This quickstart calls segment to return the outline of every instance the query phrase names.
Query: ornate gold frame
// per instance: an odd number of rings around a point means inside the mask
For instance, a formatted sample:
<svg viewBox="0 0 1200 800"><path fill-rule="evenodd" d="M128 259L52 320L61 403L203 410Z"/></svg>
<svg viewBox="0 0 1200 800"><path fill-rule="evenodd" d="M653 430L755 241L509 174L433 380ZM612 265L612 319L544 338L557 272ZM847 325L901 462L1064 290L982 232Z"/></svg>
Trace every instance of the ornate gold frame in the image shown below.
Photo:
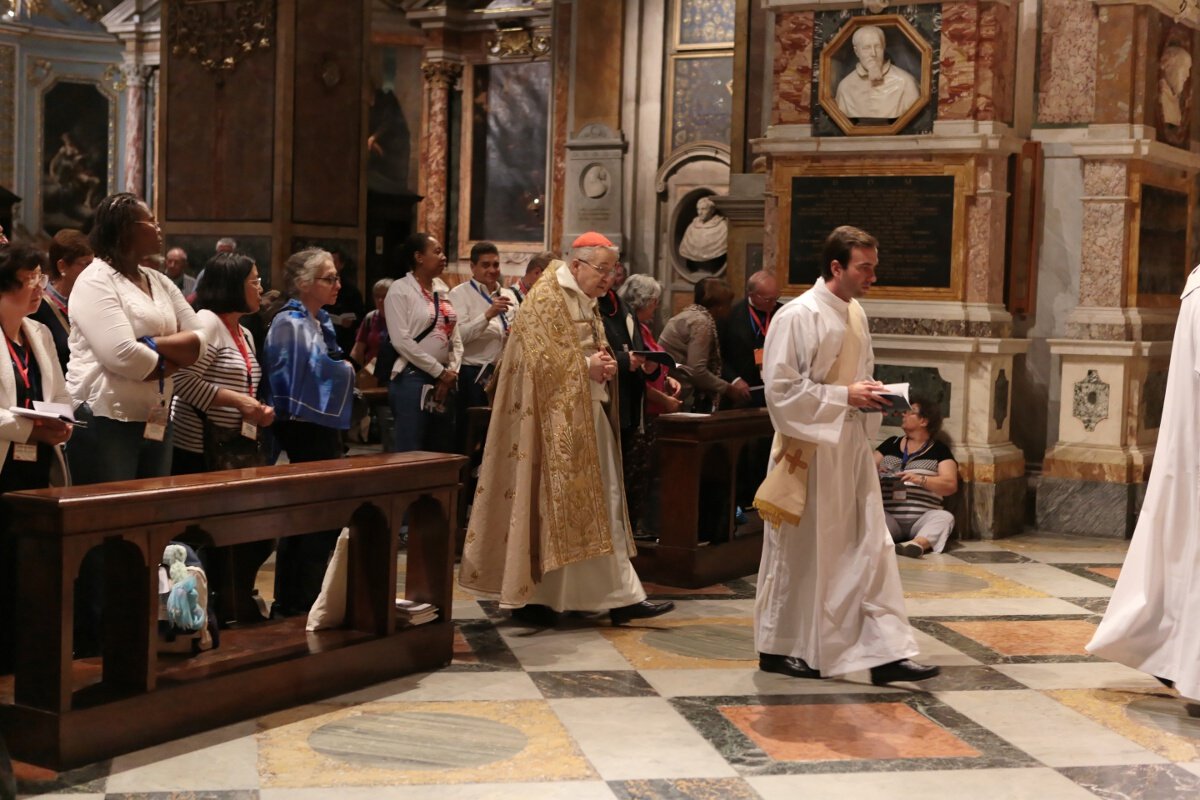
<svg viewBox="0 0 1200 800"><path fill-rule="evenodd" d="M836 35L822 48L819 64L820 71L819 102L826 113L845 134L853 136L870 135L894 135L900 133L930 102L932 94L932 48L908 21L898 14L872 16L860 16L850 19ZM870 25L898 30L921 55L921 73L919 77L920 97L904 114L889 125L856 125L836 104L836 87L831 86L832 67L835 55L851 42L851 38L857 29Z"/></svg>
<svg viewBox="0 0 1200 800"><path fill-rule="evenodd" d="M974 193L975 176L974 165L969 161L941 162L912 162L879 164L849 163L786 160L781 158L775 165L772 176L771 189L777 200L778 243L775 270L785 294L792 295L804 292L812 285L790 283L790 230L792 206L791 181L796 177L933 176L952 176L954 180L954 200L951 244L951 273L950 288L875 286L870 291L870 298L939 301L961 301L964 296L967 253L967 200ZM887 242L881 242L883 270L886 270Z"/></svg>
<svg viewBox="0 0 1200 800"><path fill-rule="evenodd" d="M715 52L707 51L685 50L669 55L667 62L666 88L665 93L667 111L665 123L662 133L665 158L679 149L700 142L713 141L715 140L698 140L675 146L672 141L672 134L675 115L674 90L676 62L683 59L720 58L728 58L733 64L735 55L733 50L724 50ZM729 147L729 142L715 142L719 145ZM737 80L736 71L733 80ZM731 90L731 108L733 94ZM732 134L732 119L731 121L731 136Z"/></svg>
<svg viewBox="0 0 1200 800"><path fill-rule="evenodd" d="M734 39L723 42L701 43L681 43L681 23L682 5L687 0L672 0L672 15L671 22L672 50L681 53L725 48L732 50L736 44L736 30ZM737 2L734 0L734 18L736 21L737 9Z"/></svg>
<svg viewBox="0 0 1200 800"><path fill-rule="evenodd" d="M1197 197L1194 181L1183 176L1173 179L1160 173L1149 177L1141 167L1131 167L1129 177L1129 188L1131 203L1130 212L1126 215L1128 236L1126 283L1126 306L1146 308L1179 308L1180 298L1173 294L1148 293L1143 295L1138 293L1138 272L1140 252L1140 230L1142 207L1142 186L1149 185L1160 189L1187 194L1187 215L1188 221L1186 237L1185 252L1189 259L1193 250L1196 235L1191 222L1195 216ZM1185 272L1192 267L1190 260L1180 266Z"/></svg>

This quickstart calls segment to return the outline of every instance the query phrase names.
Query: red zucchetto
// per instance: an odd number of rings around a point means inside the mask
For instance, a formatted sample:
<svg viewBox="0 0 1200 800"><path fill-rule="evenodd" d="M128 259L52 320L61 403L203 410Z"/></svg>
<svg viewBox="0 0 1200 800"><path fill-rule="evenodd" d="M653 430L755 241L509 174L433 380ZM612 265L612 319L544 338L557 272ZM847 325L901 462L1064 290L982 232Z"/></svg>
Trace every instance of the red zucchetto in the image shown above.
<svg viewBox="0 0 1200 800"><path fill-rule="evenodd" d="M607 247L611 248L616 246L605 236L597 232L590 231L581 235L574 240L571 248L598 247Z"/></svg>

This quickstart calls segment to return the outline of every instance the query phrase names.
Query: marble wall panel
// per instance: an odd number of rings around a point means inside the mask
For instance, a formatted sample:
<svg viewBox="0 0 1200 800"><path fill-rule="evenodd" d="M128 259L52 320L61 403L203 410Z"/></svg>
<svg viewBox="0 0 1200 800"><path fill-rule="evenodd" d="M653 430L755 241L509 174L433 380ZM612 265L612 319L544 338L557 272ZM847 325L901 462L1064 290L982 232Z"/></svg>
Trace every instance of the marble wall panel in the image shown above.
<svg viewBox="0 0 1200 800"><path fill-rule="evenodd" d="M1013 89L1016 65L1015 40L1016 18L1016 7L994 2L983 7L980 22L979 72L981 85L976 101L977 119L995 120L1011 124L1013 117ZM984 85L984 75L990 79L990 92Z"/></svg>
<svg viewBox="0 0 1200 800"><path fill-rule="evenodd" d="M778 255L779 210L777 197L772 193L768 193L765 199L764 208L764 232L762 262L764 269L774 274L781 274L777 261ZM782 273L786 273L787 265L783 265Z"/></svg>
<svg viewBox="0 0 1200 800"><path fill-rule="evenodd" d="M963 120L971 118L975 86L976 66L975 62L980 4L973 2L944 3L942 13L941 54L940 64L941 78L938 87L938 120Z"/></svg>
<svg viewBox="0 0 1200 800"><path fill-rule="evenodd" d="M1107 6L1101 9L1099 16L1098 53L1096 64L1096 90L1094 123L1128 123L1137 121L1134 114L1136 59L1139 51L1136 40L1143 32L1139 24L1141 15L1136 7L1130 6Z"/></svg>
<svg viewBox="0 0 1200 800"><path fill-rule="evenodd" d="M1124 204L1112 202L1090 202L1084 206L1084 230L1080 287L1080 306L1121 307L1126 241L1125 232L1126 208Z"/></svg>
<svg viewBox="0 0 1200 800"><path fill-rule="evenodd" d="M551 145L552 151L552 195L549 241L556 250L563 237L563 216L565 199L566 145L568 130L569 93L571 60L571 48L560 44L553 52L553 137ZM555 27L559 30L570 31L572 4L567 3L555 4Z"/></svg>
<svg viewBox="0 0 1200 800"><path fill-rule="evenodd" d="M1037 119L1040 124L1086 124L1092 121L1095 106L1096 84L1096 64L1098 44L1098 12L1091 0L1043 0L1041 13L1042 25L1038 71Z"/></svg>
<svg viewBox="0 0 1200 800"><path fill-rule="evenodd" d="M774 87L772 114L772 124L808 124L811 120L813 60L813 34L814 16L812 12L785 12L777 15L775 28Z"/></svg>
<svg viewBox="0 0 1200 800"><path fill-rule="evenodd" d="M13 189L15 185L15 131L16 109L16 48L8 45L0 45L0 186Z"/></svg>
<svg viewBox="0 0 1200 800"><path fill-rule="evenodd" d="M970 199L967 212L967 226L966 301L971 302L1003 303L1005 241L1007 204L1005 191L1007 162L999 158L978 158L976 162L976 195Z"/></svg>

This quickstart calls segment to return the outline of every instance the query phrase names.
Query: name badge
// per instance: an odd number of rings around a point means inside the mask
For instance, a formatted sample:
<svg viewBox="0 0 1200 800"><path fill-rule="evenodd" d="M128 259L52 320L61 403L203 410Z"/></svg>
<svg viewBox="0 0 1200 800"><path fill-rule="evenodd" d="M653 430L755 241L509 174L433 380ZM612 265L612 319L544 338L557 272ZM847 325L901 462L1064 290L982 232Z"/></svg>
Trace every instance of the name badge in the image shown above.
<svg viewBox="0 0 1200 800"><path fill-rule="evenodd" d="M759 367L763 366L764 360L764 348L758 348L754 350L754 357L755 365Z"/></svg>
<svg viewBox="0 0 1200 800"><path fill-rule="evenodd" d="M907 498L907 493L906 489L897 488L893 492L892 498L894 501L901 502L905 501Z"/></svg>
<svg viewBox="0 0 1200 800"><path fill-rule="evenodd" d="M15 461L22 462L37 462L37 444L18 444L14 443L13 450L13 457Z"/></svg>
<svg viewBox="0 0 1200 800"><path fill-rule="evenodd" d="M246 438L252 440L257 440L257 427L255 424L248 421L243 421L241 425L241 435Z"/></svg>
<svg viewBox="0 0 1200 800"><path fill-rule="evenodd" d="M166 407L161 405L151 410L145 426L144 433L144 438L151 441L160 442L164 441L169 420Z"/></svg>

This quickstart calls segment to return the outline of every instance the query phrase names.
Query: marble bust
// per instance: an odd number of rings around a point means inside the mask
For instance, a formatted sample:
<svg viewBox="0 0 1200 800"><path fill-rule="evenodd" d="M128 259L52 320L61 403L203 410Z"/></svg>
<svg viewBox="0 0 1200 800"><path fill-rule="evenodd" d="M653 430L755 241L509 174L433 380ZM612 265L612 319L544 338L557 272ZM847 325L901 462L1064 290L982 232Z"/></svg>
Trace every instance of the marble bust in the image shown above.
<svg viewBox="0 0 1200 800"><path fill-rule="evenodd" d="M853 50L857 59L856 67L839 82L836 93L836 104L841 111L851 118L895 119L901 116L919 100L920 90L913 76L886 58L886 36L880 27L867 25L857 28L852 37Z"/></svg>
<svg viewBox="0 0 1200 800"><path fill-rule="evenodd" d="M727 251L727 220L716 211L715 202L708 196L699 199L696 206L697 214L685 231L679 246L679 253L691 269L718 269L724 261Z"/></svg>
<svg viewBox="0 0 1200 800"><path fill-rule="evenodd" d="M1185 100L1184 91L1189 79L1193 61L1190 53L1182 47L1172 45L1165 48L1160 59L1159 68L1159 101L1162 122L1167 125L1178 127L1183 125Z"/></svg>

